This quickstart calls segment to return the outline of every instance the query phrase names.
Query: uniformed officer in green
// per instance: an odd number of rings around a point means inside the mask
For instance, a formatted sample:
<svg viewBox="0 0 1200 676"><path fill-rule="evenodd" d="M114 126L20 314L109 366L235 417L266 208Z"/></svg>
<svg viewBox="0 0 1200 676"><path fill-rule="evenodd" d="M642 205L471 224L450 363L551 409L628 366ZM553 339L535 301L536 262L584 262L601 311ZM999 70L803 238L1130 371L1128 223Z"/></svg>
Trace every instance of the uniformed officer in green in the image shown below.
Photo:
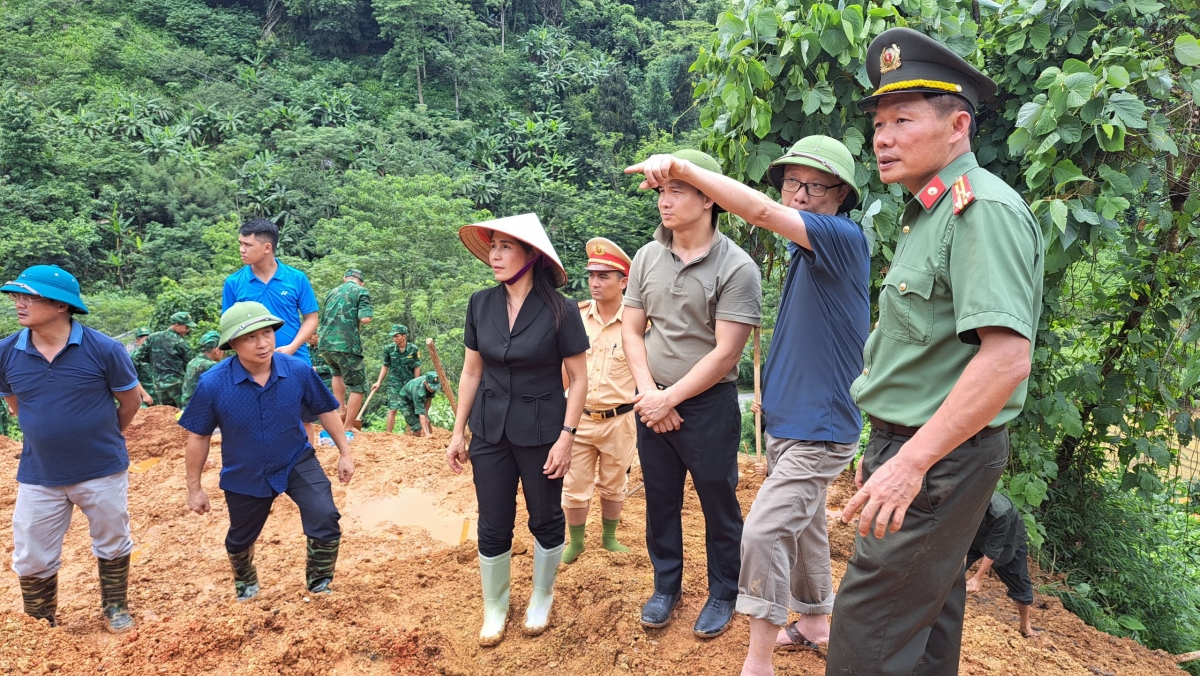
<svg viewBox="0 0 1200 676"><path fill-rule="evenodd" d="M153 332L147 327L143 326L135 329L135 336L134 347L130 354L131 359L135 365L139 380L140 394L143 406L150 406L155 404L153 390L154 379L150 356L149 348L146 344L146 339Z"/></svg>
<svg viewBox="0 0 1200 676"><path fill-rule="evenodd" d="M966 594L963 561L1009 456L1006 426L1024 405L1042 299L1043 243L1040 229L1023 198L1000 178L980 167L970 148L979 104L995 95L995 83L934 39L905 27L880 33L868 49L866 67L874 92L858 105L874 119L873 145L882 182L901 185L914 195L901 217L901 231L879 295L879 320L864 348L864 368L850 391L872 424L871 438L856 478L860 489L843 509L846 524L861 510L855 549L835 599L826 675L941 676L957 674Z"/></svg>
<svg viewBox="0 0 1200 676"><path fill-rule="evenodd" d="M170 327L147 336L146 343L149 347L151 366L153 370L154 382L157 404L182 408L182 388L187 366L194 353L183 337L196 325L187 312L178 312L170 316Z"/></svg>
<svg viewBox="0 0 1200 676"><path fill-rule="evenodd" d="M421 374L419 349L408 343L408 328L402 324L392 324L392 343L385 347L382 357L382 366L377 380L371 388L372 392L380 388L386 379L388 400L387 432L392 434L403 387L412 379Z"/></svg>
<svg viewBox="0 0 1200 676"><path fill-rule="evenodd" d="M360 328L370 322L373 315L373 309L367 289L363 285L363 273L357 269L348 269L344 275L343 283L329 292L320 312L318 334L318 350L333 372L333 392L343 406L345 414L343 421L347 428L361 426L361 422L355 422L366 391L366 378L360 338Z"/></svg>
<svg viewBox="0 0 1200 676"><path fill-rule="evenodd" d="M220 333L215 330L211 330L202 335L198 344L199 354L188 363L182 387L182 404L185 408L195 391L200 376L210 368L218 363L224 357L224 352L219 348L220 340Z"/></svg>
<svg viewBox="0 0 1200 676"><path fill-rule="evenodd" d="M317 336L315 331L309 338L308 341L310 359L314 369L325 385L332 391L332 380L333 376L332 371L329 366L321 356L317 350Z"/></svg>
<svg viewBox="0 0 1200 676"><path fill-rule="evenodd" d="M396 403L408 426L409 433L414 436L427 436L432 435L432 428L429 419L429 411L433 398L441 388L437 373L430 372L413 378L404 385Z"/></svg>

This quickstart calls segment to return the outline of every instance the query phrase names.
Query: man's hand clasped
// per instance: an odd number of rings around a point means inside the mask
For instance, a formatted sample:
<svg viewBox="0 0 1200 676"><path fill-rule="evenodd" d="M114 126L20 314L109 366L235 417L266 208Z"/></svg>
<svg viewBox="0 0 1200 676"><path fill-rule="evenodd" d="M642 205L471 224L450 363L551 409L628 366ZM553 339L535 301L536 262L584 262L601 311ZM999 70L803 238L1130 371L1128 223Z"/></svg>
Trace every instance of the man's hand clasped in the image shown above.
<svg viewBox="0 0 1200 676"><path fill-rule="evenodd" d="M670 397L667 390L653 390L636 394L633 400L635 412L640 416L640 420L655 432L660 433L678 430L684 421L670 402Z"/></svg>
<svg viewBox="0 0 1200 676"><path fill-rule="evenodd" d="M878 468L866 482L862 482L861 463L856 475L856 483L861 487L843 509L841 520L847 525L861 508L857 530L861 536L866 537L870 531L870 527L873 521L875 538L882 538L888 532L896 532L901 528L907 508L920 491L925 473L912 463L904 454L902 450Z"/></svg>

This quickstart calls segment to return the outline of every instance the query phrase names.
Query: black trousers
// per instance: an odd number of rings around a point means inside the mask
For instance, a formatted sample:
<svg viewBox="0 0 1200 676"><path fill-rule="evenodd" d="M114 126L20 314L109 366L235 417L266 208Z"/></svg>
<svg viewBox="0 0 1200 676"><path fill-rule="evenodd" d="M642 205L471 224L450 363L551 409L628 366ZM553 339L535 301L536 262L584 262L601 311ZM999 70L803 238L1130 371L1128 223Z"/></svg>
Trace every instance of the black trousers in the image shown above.
<svg viewBox="0 0 1200 676"><path fill-rule="evenodd" d="M530 447L514 446L505 435L498 444L490 444L477 434L472 439L468 452L473 468L473 477L479 509L478 536L480 554L491 558L511 550L516 514L516 495L519 482L523 490L528 514L528 528L543 549L553 549L565 542L565 518L561 505L563 478L551 480L542 471L553 444Z"/></svg>
<svg viewBox="0 0 1200 676"><path fill-rule="evenodd" d="M992 569L1008 589L1008 596L1015 601L1027 605L1031 605L1034 599L1031 580L1028 570L1028 550L1027 543L1021 542L1016 549L1012 558L1004 562L993 562ZM983 552L972 548L968 553L966 566L967 570L977 561L983 557Z"/></svg>
<svg viewBox="0 0 1200 676"><path fill-rule="evenodd" d="M304 534L309 537L323 542L340 539L340 515L333 501L331 483L325 474L313 451L309 449L296 464L289 475L286 493L300 509ZM225 491L226 500L230 518L230 525L225 542L228 553L240 553L250 548L258 538L267 520L276 496L259 497Z"/></svg>
<svg viewBox="0 0 1200 676"><path fill-rule="evenodd" d="M741 423L735 384L723 382L675 407L684 422L679 430L658 434L637 420L638 451L645 483L647 521L646 534L648 552L654 568L656 591L671 594L681 590L683 566L682 510L686 475L690 471L705 519L709 594L717 599L732 600L737 599L740 568L740 547L743 524L741 508L736 496L737 476L737 457Z"/></svg>

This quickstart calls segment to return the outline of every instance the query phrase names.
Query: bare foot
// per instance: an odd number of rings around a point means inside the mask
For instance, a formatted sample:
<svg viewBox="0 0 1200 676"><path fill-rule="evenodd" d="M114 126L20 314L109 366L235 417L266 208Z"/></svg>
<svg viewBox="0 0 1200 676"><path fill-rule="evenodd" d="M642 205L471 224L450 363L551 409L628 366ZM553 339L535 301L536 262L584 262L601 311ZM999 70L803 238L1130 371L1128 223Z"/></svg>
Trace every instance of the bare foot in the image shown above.
<svg viewBox="0 0 1200 676"><path fill-rule="evenodd" d="M748 657L744 664L741 672L741 676L774 676L773 666L770 662L764 663L753 661Z"/></svg>

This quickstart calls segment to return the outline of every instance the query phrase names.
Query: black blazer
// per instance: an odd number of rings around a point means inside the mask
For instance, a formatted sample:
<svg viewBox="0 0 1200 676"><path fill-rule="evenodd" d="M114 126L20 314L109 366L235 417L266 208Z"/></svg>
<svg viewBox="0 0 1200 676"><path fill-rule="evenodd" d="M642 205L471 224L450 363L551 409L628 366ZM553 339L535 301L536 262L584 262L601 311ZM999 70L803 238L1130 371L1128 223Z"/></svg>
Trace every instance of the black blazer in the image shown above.
<svg viewBox="0 0 1200 676"><path fill-rule="evenodd" d="M590 345L577 305L562 297L564 315L559 329L555 332L553 312L533 290L525 300L510 333L508 327L505 287L499 285L474 293L469 301L464 336L465 346L481 353L484 364L482 379L473 403L468 423L472 433L495 445L505 435L513 445L531 447L554 443L561 434L566 408L562 384L562 365L564 358L585 352Z"/></svg>

